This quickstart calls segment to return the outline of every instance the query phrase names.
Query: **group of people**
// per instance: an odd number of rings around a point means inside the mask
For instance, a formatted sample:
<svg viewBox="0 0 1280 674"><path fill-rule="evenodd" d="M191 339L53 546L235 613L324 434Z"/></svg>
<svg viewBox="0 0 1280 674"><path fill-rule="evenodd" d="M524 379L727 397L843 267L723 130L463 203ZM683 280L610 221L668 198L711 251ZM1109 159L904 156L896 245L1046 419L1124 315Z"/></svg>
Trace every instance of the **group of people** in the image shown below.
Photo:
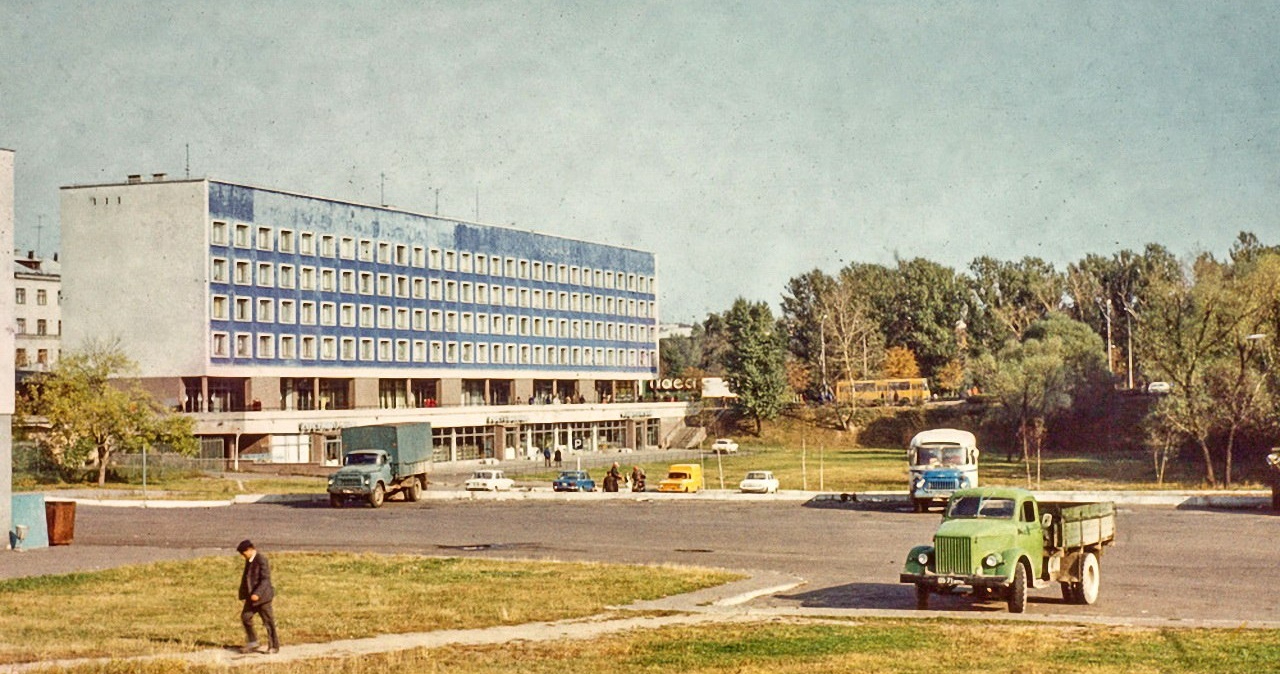
<svg viewBox="0 0 1280 674"><path fill-rule="evenodd" d="M630 485L631 492L644 492L646 476L643 470L638 466L633 466L630 475L625 478L625 482L618 463L614 462L604 478L604 492L620 492L620 486Z"/></svg>

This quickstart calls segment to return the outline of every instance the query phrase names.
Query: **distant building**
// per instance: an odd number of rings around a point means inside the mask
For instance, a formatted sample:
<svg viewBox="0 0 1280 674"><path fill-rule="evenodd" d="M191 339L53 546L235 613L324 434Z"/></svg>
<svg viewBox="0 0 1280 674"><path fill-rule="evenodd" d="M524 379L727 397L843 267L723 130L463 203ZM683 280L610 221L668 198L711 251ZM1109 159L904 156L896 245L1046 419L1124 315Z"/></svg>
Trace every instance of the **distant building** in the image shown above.
<svg viewBox="0 0 1280 674"><path fill-rule="evenodd" d="M133 175L124 183L63 187L61 204L65 335L73 342L95 334L116 337L139 366L139 381L165 403L195 416L205 455L237 459L249 455L280 463L336 463L342 427L401 421L429 421L434 425L437 461L515 457L544 448L588 450L657 447L682 424L687 405L658 401L648 383L657 375L658 278L653 253L503 227L205 179L168 180L160 173L148 181Z"/></svg>
<svg viewBox="0 0 1280 674"><path fill-rule="evenodd" d="M19 381L33 373L49 370L59 358L61 349L61 275L56 253L51 260L38 258L33 251L14 259L15 365Z"/></svg>
<svg viewBox="0 0 1280 674"><path fill-rule="evenodd" d="M662 324L659 329L659 339L665 339L669 337L691 337L693 326L690 324L676 323L674 324Z"/></svg>

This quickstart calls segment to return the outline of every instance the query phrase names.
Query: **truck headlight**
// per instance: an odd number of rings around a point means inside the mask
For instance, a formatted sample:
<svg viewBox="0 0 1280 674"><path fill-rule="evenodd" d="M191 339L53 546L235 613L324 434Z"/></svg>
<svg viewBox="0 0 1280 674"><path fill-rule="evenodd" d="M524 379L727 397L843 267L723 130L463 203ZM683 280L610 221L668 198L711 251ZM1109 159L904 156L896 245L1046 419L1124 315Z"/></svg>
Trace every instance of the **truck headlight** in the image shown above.
<svg viewBox="0 0 1280 674"><path fill-rule="evenodd" d="M983 560L983 565L988 568L993 568L999 565L1002 561L1000 557L996 554L993 553L986 556Z"/></svg>
<svg viewBox="0 0 1280 674"><path fill-rule="evenodd" d="M922 552L917 554L916 560L920 566L927 566L929 561L929 556L926 552Z"/></svg>
<svg viewBox="0 0 1280 674"><path fill-rule="evenodd" d="M370 483L370 476L368 475L364 475L362 479L363 479L363 483L367 485Z"/></svg>

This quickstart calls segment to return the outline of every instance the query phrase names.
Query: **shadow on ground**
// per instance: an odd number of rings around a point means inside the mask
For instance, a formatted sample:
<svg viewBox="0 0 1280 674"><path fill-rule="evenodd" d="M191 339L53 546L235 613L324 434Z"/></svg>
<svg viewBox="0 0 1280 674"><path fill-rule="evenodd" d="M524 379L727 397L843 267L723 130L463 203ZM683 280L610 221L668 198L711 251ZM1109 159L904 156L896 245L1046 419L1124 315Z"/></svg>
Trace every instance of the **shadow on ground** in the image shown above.
<svg viewBox="0 0 1280 674"><path fill-rule="evenodd" d="M803 608L830 609L887 609L910 610L916 607L914 586L907 584L867 583L851 583L790 594L774 595L777 600L796 602ZM930 595L929 610L1003 612L1007 610L1006 600L998 596L980 598L964 594L934 594ZM1027 598L1029 603L1050 605L1066 603L1062 598L1050 596L1032 596Z"/></svg>

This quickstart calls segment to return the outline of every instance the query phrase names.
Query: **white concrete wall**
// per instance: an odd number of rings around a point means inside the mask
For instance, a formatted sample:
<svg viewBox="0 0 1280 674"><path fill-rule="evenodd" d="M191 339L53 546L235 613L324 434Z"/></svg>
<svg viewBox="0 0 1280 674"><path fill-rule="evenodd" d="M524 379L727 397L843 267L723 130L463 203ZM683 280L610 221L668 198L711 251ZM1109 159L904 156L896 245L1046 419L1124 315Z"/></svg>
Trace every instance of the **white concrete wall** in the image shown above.
<svg viewBox="0 0 1280 674"><path fill-rule="evenodd" d="M205 372L208 361L208 190L205 180L63 188L61 198L63 294L63 350L70 353L92 338L119 338L127 354L139 365L139 376L196 375Z"/></svg>

